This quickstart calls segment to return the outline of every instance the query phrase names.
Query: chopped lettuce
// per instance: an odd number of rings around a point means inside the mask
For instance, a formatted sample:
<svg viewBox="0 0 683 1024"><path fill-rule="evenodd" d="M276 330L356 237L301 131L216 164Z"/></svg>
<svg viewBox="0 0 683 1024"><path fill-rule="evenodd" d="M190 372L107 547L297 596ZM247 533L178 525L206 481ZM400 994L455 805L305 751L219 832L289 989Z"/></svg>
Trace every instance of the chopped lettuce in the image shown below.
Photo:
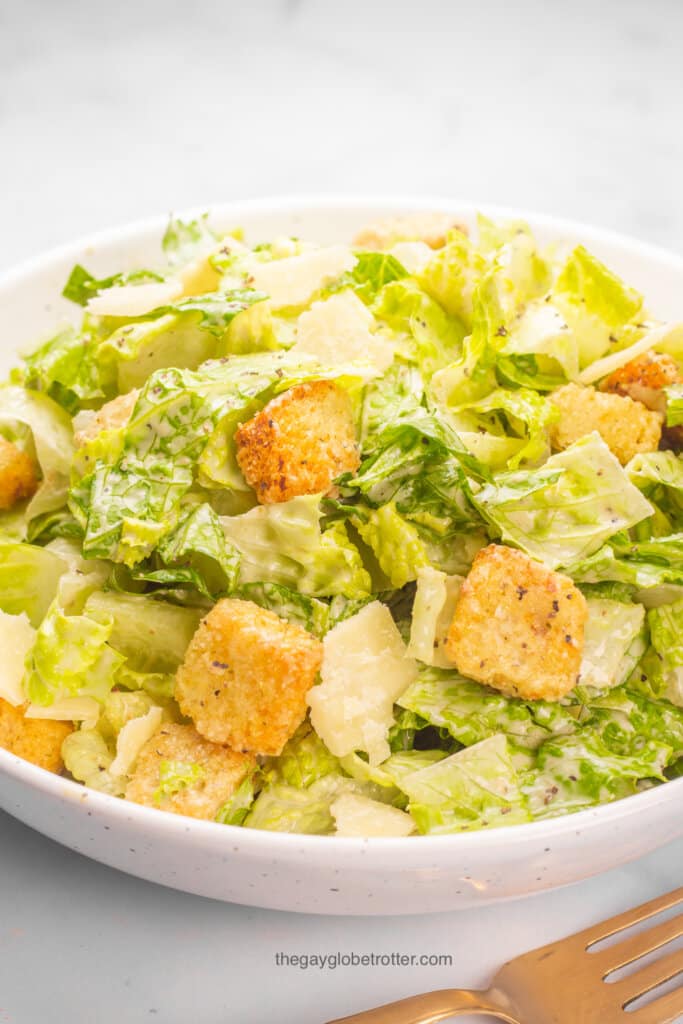
<svg viewBox="0 0 683 1024"><path fill-rule="evenodd" d="M116 671L125 659L107 643L112 635L113 620L109 618L96 619L87 614L66 615L56 598L37 630L34 646L27 657L24 691L33 704L48 705L64 697L89 696L101 701L106 697L114 684Z"/></svg>
<svg viewBox="0 0 683 1024"><path fill-rule="evenodd" d="M577 341L581 369L618 346L625 347L636 339L640 331L633 323L642 309L643 301L638 292L627 286L601 262L580 245L574 249L561 269L553 287L553 300L566 320Z"/></svg>
<svg viewBox="0 0 683 1024"><path fill-rule="evenodd" d="M306 789L318 780L330 774L339 772L339 759L332 754L307 721L297 731L287 743L278 757L268 759L263 768L264 779L269 783L281 783L298 788Z"/></svg>
<svg viewBox="0 0 683 1024"><path fill-rule="evenodd" d="M239 574L240 554L227 540L218 517L208 504L202 504L190 509L180 520L173 532L162 539L157 550L157 557L148 565L143 563L133 573L134 578L168 586L190 586L209 599L229 593L235 588Z"/></svg>
<svg viewBox="0 0 683 1024"><path fill-rule="evenodd" d="M656 741L645 739L637 753L621 755L613 752L597 732L585 730L575 735L553 737L545 742L538 752L536 766L524 779L523 788L531 814L536 818L552 817L621 798L638 791L639 781L645 779L663 779L663 770L671 754L671 748Z"/></svg>
<svg viewBox="0 0 683 1024"><path fill-rule="evenodd" d="M364 596L370 592L371 582L357 549L350 540L343 523L335 523L323 530L321 526L320 496L300 496L282 503L259 506L240 516L220 518L227 538L241 554L240 584L271 582L294 589L307 596L331 596L339 594L352 598Z"/></svg>
<svg viewBox="0 0 683 1024"><path fill-rule="evenodd" d="M596 552L609 537L638 523L652 514L652 507L630 480L604 442L596 433L592 433L546 461L541 469L500 474L494 484L488 484L474 496L474 502L505 542L512 543L553 568L572 565Z"/></svg>
<svg viewBox="0 0 683 1024"><path fill-rule="evenodd" d="M505 737L497 734L403 778L401 785L409 797L409 810L422 834L439 834L497 827L529 821L529 816Z"/></svg>
<svg viewBox="0 0 683 1024"><path fill-rule="evenodd" d="M85 606L85 614L98 622L108 624L108 639L112 647L127 659L127 666L137 672L166 674L174 672L183 659L185 652L202 616L201 610L189 607L176 606L149 596L111 592L95 592L88 599Z"/></svg>
<svg viewBox="0 0 683 1024"><path fill-rule="evenodd" d="M552 731L571 731L575 726L573 718L559 705L548 705L542 701L529 702L507 697L497 691L465 678L452 669L422 668L416 680L398 699L398 704L435 726L446 729L457 740L465 746L470 746L499 733L505 734L516 747L534 751Z"/></svg>
<svg viewBox="0 0 683 1024"><path fill-rule="evenodd" d="M59 580L67 570L67 564L58 554L42 547L0 538L0 610L12 615L26 614L34 627L40 625L57 591Z"/></svg>
<svg viewBox="0 0 683 1024"><path fill-rule="evenodd" d="M599 690L608 690L620 685L628 678L646 650L645 610L641 604L624 603L604 598L588 598L587 600L588 616L585 627L583 653L580 674L580 685Z"/></svg>
<svg viewBox="0 0 683 1024"><path fill-rule="evenodd" d="M256 795L256 787L253 773L245 778L225 804L218 810L215 819L220 824L242 826L253 805Z"/></svg>
<svg viewBox="0 0 683 1024"><path fill-rule="evenodd" d="M331 808L335 800L344 793L355 793L382 800L382 788L369 783L362 783L339 774L327 774L306 788L276 782L263 788L244 822L247 827L275 831L314 834L331 834L334 830L334 821Z"/></svg>

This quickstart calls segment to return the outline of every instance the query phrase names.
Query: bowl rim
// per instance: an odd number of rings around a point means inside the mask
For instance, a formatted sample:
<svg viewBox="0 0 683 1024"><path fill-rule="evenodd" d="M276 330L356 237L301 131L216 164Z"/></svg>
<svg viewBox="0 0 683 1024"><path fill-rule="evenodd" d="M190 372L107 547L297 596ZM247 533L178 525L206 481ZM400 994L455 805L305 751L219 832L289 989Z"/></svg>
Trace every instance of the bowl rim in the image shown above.
<svg viewBox="0 0 683 1024"><path fill-rule="evenodd" d="M323 850L351 853L379 850L384 854L440 850L457 844L458 850L473 852L479 847L494 847L502 843L517 845L541 840L548 841L604 828L670 802L683 792L683 777L621 799L557 817L496 828L437 835L415 835L407 837L356 837L278 832L246 828L178 815L106 794L40 768L0 747L0 772L45 795L83 806L87 805L87 811L168 835L197 836L213 843L222 837L225 843L238 841L247 853L273 843L284 846L283 852ZM174 217L194 218L208 212L210 218L226 219L241 216L334 211L367 211L369 217L421 210L452 212L471 220L481 209L494 218L529 221L533 230L544 230L553 234L585 237L587 243L623 248L646 261L663 262L683 273L683 255L615 231L536 211L442 196L334 194L280 195L207 204L174 211ZM92 250L163 231L170 217L166 212L98 231L54 247L0 272L0 293L8 291L55 264Z"/></svg>

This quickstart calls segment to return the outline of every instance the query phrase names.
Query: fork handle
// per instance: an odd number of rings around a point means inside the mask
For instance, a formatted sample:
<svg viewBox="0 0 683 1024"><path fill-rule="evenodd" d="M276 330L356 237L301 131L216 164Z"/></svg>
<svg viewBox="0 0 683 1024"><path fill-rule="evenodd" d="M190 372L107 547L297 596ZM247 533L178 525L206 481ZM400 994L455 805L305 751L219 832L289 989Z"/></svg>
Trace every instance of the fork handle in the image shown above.
<svg viewBox="0 0 683 1024"><path fill-rule="evenodd" d="M465 1013L494 1016L510 1024L520 1024L517 1018L511 1016L501 1007L492 1002L487 992L452 989L445 989L426 994L414 996L353 1015L327 1022L327 1024L434 1024L447 1018Z"/></svg>

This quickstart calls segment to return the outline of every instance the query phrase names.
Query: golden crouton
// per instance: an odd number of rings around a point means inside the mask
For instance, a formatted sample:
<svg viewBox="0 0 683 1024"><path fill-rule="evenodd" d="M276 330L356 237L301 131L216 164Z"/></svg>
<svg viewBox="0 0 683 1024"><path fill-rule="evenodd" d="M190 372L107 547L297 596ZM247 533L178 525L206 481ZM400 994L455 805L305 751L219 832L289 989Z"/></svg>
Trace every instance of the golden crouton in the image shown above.
<svg viewBox="0 0 683 1024"><path fill-rule="evenodd" d="M683 378L674 359L666 354L649 351L635 358L609 375L600 385L600 390L626 396L645 405L648 409L661 413L666 413L666 397L664 389L683 380Z"/></svg>
<svg viewBox="0 0 683 1024"><path fill-rule="evenodd" d="M106 403L95 414L79 414L82 418L74 434L74 440L76 447L80 447L92 440L102 431L121 428L128 423L139 395L139 389L133 389L128 393L121 395Z"/></svg>
<svg viewBox="0 0 683 1024"><path fill-rule="evenodd" d="M322 644L305 630L248 601L223 598L199 624L177 674L175 695L183 713L192 718L199 733L212 741L229 745L232 749L277 756L304 719L306 712L306 695L313 685L322 660Z"/></svg>
<svg viewBox="0 0 683 1024"><path fill-rule="evenodd" d="M31 497L37 489L38 483L35 465L30 457L15 445L0 435L0 510L7 510L20 501Z"/></svg>
<svg viewBox="0 0 683 1024"><path fill-rule="evenodd" d="M646 408L641 402L616 394L600 392L591 387L581 387L572 383L562 387L551 395L551 400L559 412L559 419L550 429L550 440L554 450L563 450L579 439L594 431L598 432L610 449L624 466L635 454L657 450L661 438L662 424L661 415Z"/></svg>
<svg viewBox="0 0 683 1024"><path fill-rule="evenodd" d="M195 818L212 820L245 778L256 769L255 758L204 740L191 725L164 724L157 733L148 740L138 755L134 772L126 788L125 799L148 806Z"/></svg>
<svg viewBox="0 0 683 1024"><path fill-rule="evenodd" d="M267 404L263 410L239 427L235 435L238 463L246 480L256 492L259 502L264 504L283 502L300 495L328 492L334 480L344 472L356 470L360 461L350 399L344 390L331 381L321 380L294 386Z"/></svg>
<svg viewBox="0 0 683 1024"><path fill-rule="evenodd" d="M446 245L448 233L456 229L467 235L467 229L452 214L433 212L417 212L413 214L383 219L368 225L355 236L353 243L356 247L377 251L387 250L400 241L422 241L433 249L438 249Z"/></svg>
<svg viewBox="0 0 683 1024"><path fill-rule="evenodd" d="M28 761L53 773L59 773L63 767L61 752L62 742L73 729L72 723L51 720L24 718L25 706L16 708L0 697L0 746Z"/></svg>
<svg viewBox="0 0 683 1024"><path fill-rule="evenodd" d="M497 689L510 696L526 699L558 700L576 685L581 665L587 609L584 597L568 577L548 569L518 550L498 545L490 545L479 552L462 587L447 637L446 651L463 675Z"/></svg>

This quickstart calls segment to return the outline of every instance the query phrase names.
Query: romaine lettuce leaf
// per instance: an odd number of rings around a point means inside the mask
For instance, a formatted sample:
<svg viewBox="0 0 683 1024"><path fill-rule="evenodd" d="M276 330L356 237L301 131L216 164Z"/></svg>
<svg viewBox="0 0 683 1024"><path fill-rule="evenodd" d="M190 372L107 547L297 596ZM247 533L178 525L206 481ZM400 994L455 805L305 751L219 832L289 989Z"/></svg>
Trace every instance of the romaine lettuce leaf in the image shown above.
<svg viewBox="0 0 683 1024"><path fill-rule="evenodd" d="M596 731L584 730L574 735L551 737L538 750L536 767L528 773L524 780L523 788L532 816L536 818L552 817L621 798L637 792L639 780L664 779L663 770L671 754L671 748L656 741L643 739L638 752L632 755L615 754Z"/></svg>
<svg viewBox="0 0 683 1024"><path fill-rule="evenodd" d="M627 679L646 650L645 610L642 605L589 597L587 601L588 617L585 625L584 644L579 680L581 687L590 687L599 691L608 690L620 685Z"/></svg>
<svg viewBox="0 0 683 1024"><path fill-rule="evenodd" d="M327 774L306 788L277 783L264 787L244 822L245 827L275 831L311 834L331 834L334 830L334 822L330 808L335 799L344 793L355 793L382 800L383 794L382 787L360 782L338 774Z"/></svg>
<svg viewBox="0 0 683 1024"><path fill-rule="evenodd" d="M87 614L66 615L56 598L38 628L34 645L26 660L26 674L24 680L24 690L30 702L40 705L49 705L65 697L89 696L103 702L114 684L116 671L125 658L108 644L113 628L113 619L102 617L99 621Z"/></svg>
<svg viewBox="0 0 683 1024"><path fill-rule="evenodd" d="M208 212L195 219L184 221L176 216L171 216L162 239L162 250L172 264L182 263L194 257L197 253L213 247L219 241L219 237L210 226L208 222Z"/></svg>
<svg viewBox="0 0 683 1024"><path fill-rule="evenodd" d="M458 319L450 316L411 279L396 281L383 287L372 307L373 312L377 319L400 334L399 350L405 359L416 364L426 379L430 378L434 372L451 363L459 356L465 332L463 325Z"/></svg>
<svg viewBox="0 0 683 1024"><path fill-rule="evenodd" d="M330 605L319 599L307 596L283 585L268 582L244 583L236 589L234 596L251 601L263 608L270 610L282 618L301 626L318 638L322 638L334 621ZM352 607L348 614L354 614L356 609Z"/></svg>
<svg viewBox="0 0 683 1024"><path fill-rule="evenodd" d="M263 767L263 777L268 784L280 783L297 788L306 789L324 776L340 772L340 762L328 749L309 723L305 722L290 739L279 756L267 759Z"/></svg>
<svg viewBox="0 0 683 1024"><path fill-rule="evenodd" d="M157 556L149 566L144 564L133 571L133 578L166 585L191 586L204 596L210 599L229 593L235 588L239 574L240 554L227 540L219 518L207 503L189 509L181 519L173 532L162 539L157 550Z"/></svg>
<svg viewBox="0 0 683 1024"><path fill-rule="evenodd" d="M382 570L392 587L401 588L407 583L416 579L420 569L429 564L428 554L416 527L400 515L392 501L376 509L367 509L352 516L352 521L363 541L371 548Z"/></svg>
<svg viewBox="0 0 683 1024"><path fill-rule="evenodd" d="M218 823L237 826L242 826L253 805L256 795L255 777L253 773L244 779L229 799L219 810L215 818Z"/></svg>
<svg viewBox="0 0 683 1024"><path fill-rule="evenodd" d="M653 508L633 484L599 435L593 432L547 460L541 469L500 474L493 483L482 488L473 498L477 507L504 541L515 545L552 568L572 565L594 553L610 537L652 515Z"/></svg>
<svg viewBox="0 0 683 1024"><path fill-rule="evenodd" d="M241 553L240 584L270 582L294 589L307 596L330 596L338 594L353 598L366 596L371 590L371 582L357 548L350 542L343 523L334 523L325 530L321 529L320 496L308 495L294 498L286 502L259 506L240 516L220 518L227 538Z"/></svg>
<svg viewBox="0 0 683 1024"><path fill-rule="evenodd" d="M60 578L67 570L67 563L57 554L42 547L0 538L0 610L12 615L26 614L34 627L39 626L55 596Z"/></svg>
<svg viewBox="0 0 683 1024"><path fill-rule="evenodd" d="M640 596L644 603L648 591L670 584L683 585L683 532L643 541L632 541L626 532L620 532L612 537L609 542L592 555L572 565L571 570L572 577L578 582L593 584L608 581L634 586L642 590Z"/></svg>
<svg viewBox="0 0 683 1024"><path fill-rule="evenodd" d="M575 727L574 718L559 705L546 708L546 702L540 701L526 703L518 699L509 698L497 691L465 678L452 669L422 668L416 680L398 699L397 703L433 725L445 729L463 745L470 746L502 732L519 748L534 750L548 737L550 731L572 731Z"/></svg>
<svg viewBox="0 0 683 1024"><path fill-rule="evenodd" d="M529 821L529 816L504 735L495 735L403 778L401 785L409 797L409 809L422 834L439 834L497 827Z"/></svg>
<svg viewBox="0 0 683 1024"><path fill-rule="evenodd" d="M561 269L553 287L553 300L567 322L577 342L581 369L607 353L634 342L643 330L632 324L642 310L643 298L633 289L627 286L601 262L580 245L574 249Z"/></svg>
<svg viewBox="0 0 683 1024"><path fill-rule="evenodd" d="M483 398L495 388L497 383L495 371L496 359L507 332L497 287L493 274L488 274L474 290L471 334L464 339L462 356L450 365L434 374L430 386L431 395L440 408L459 409Z"/></svg>
<svg viewBox="0 0 683 1024"><path fill-rule="evenodd" d="M440 249L418 275L418 281L422 288L451 315L460 319L468 329L473 321L475 300L474 295L480 281L487 269L487 261L466 235L456 230L450 233L446 246Z"/></svg>
<svg viewBox="0 0 683 1024"><path fill-rule="evenodd" d="M79 331L72 327L67 327L41 345L25 358L21 380L25 387L34 391L43 392L73 415L81 409L100 403L113 395L114 381L94 352L100 341L86 330Z"/></svg>
<svg viewBox="0 0 683 1024"><path fill-rule="evenodd" d="M74 779L93 789L117 796L122 797L125 791L125 778L112 775L109 769L114 760L114 751L109 746L97 728L83 728L68 735L62 744L62 755L66 769Z"/></svg>
<svg viewBox="0 0 683 1024"><path fill-rule="evenodd" d="M73 268L62 292L63 297L79 305L84 306L100 292L115 287L119 287L128 285L163 281L163 275L151 270L136 270L131 272L119 273L98 279L82 266L77 264Z"/></svg>
<svg viewBox="0 0 683 1024"><path fill-rule="evenodd" d="M683 599L650 610L647 614L647 619L652 647L652 655L643 661L640 683L646 683L653 696L663 698L683 708Z"/></svg>
<svg viewBox="0 0 683 1024"><path fill-rule="evenodd" d="M675 530L683 526L683 458L671 451L659 451L635 455L625 468L630 480L645 496L653 504L673 522Z"/></svg>
<svg viewBox="0 0 683 1024"><path fill-rule="evenodd" d="M90 596L85 605L85 615L101 623L107 624L109 644L127 659L127 667L139 673L159 673L163 675L174 672L183 659L188 646L203 614L200 609L173 605L149 596L97 591Z"/></svg>

